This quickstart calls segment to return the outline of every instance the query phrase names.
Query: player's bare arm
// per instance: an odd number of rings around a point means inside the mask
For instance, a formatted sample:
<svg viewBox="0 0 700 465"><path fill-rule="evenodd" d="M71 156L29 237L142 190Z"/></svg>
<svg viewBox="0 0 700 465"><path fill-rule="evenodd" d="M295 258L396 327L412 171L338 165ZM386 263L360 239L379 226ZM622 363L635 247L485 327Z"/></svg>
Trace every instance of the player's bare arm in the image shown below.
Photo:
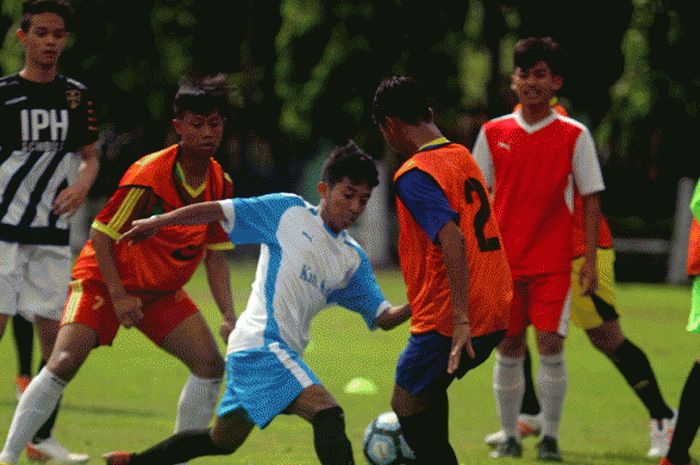
<svg viewBox="0 0 700 465"><path fill-rule="evenodd" d="M227 261L225 251L215 250L208 250L205 259L205 266L209 288L223 319L221 324L219 334L226 343L231 332L235 328L236 320L230 281L230 272Z"/></svg>
<svg viewBox="0 0 700 465"><path fill-rule="evenodd" d="M53 205L53 210L57 215L68 214L73 214L80 206L85 199L90 189L96 180L100 166L96 148L96 142L81 148L80 152L81 160L77 180L72 184L61 191L57 196Z"/></svg>
<svg viewBox="0 0 700 465"><path fill-rule="evenodd" d="M190 225L205 224L225 220L225 216L218 202L210 201L191 205L174 210L168 213L134 221L131 228L120 237L119 241L130 241L134 243L138 243L151 237L162 227L173 225Z"/></svg>
<svg viewBox="0 0 700 465"><path fill-rule="evenodd" d="M398 306L393 306L383 311L381 314L377 316L376 321L377 326L384 330L390 330L403 323L411 317L411 308L409 303Z"/></svg>
<svg viewBox="0 0 700 465"><path fill-rule="evenodd" d="M583 196L584 223L585 239L585 256L578 280L582 290L582 295L590 295L594 293L597 287L597 278L596 251L598 238L599 218L600 213L599 196L596 192L589 195Z"/></svg>
<svg viewBox="0 0 700 465"><path fill-rule="evenodd" d="M95 253L99 268L111 298L115 313L119 321L127 328L134 326L143 318L141 299L127 293L119 276L117 270L116 263L113 252L114 240L105 234L95 229L91 229L90 236L92 240Z"/></svg>
<svg viewBox="0 0 700 465"><path fill-rule="evenodd" d="M475 355L471 342L471 337L468 307L468 264L464 237L459 227L451 221L445 224L438 234L447 276L449 282L454 321L454 329L451 350L448 365L448 373L452 374L459 366L462 350L465 349L470 357L474 359Z"/></svg>

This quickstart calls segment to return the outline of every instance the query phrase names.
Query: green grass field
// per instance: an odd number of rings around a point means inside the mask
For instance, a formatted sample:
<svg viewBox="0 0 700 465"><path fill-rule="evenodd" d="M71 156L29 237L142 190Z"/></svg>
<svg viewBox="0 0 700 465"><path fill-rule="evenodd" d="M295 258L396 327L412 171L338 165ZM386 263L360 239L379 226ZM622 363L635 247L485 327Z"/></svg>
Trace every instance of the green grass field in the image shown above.
<svg viewBox="0 0 700 465"><path fill-rule="evenodd" d="M168 436L172 431L178 396L187 375L186 369L136 331L122 329L113 347L96 350L66 391L55 434L57 438L74 450L90 452L92 465L100 464L99 454L111 450L140 450ZM594 350L580 330L573 328L567 343L569 382L560 441L566 463L574 465L625 465L656 464L645 457L648 446L648 421L645 410L610 362ZM389 332L369 332L359 316L337 308L325 310L313 323L311 344L305 358L329 390L345 409L348 435L353 443L357 464L365 463L360 447L363 429L378 413L388 410L395 363L408 335L408 324ZM647 353L655 370L664 395L672 406L677 406L683 383L700 346L697 339L683 331L690 302L689 288L633 284L619 286L619 307L623 313L622 324L628 336ZM451 440L463 465L493 464L482 441L486 434L499 428L491 386L493 358L450 388L451 418ZM305 465L318 463L313 448L311 427L299 418L280 416L264 431L256 430L234 456L197 459L193 464ZM0 437L4 440L16 404L13 380L16 363L9 331L0 344ZM232 273L237 312L243 310L254 274L254 264L233 265ZM218 326L218 317L201 269L187 289L211 322ZM399 303L405 300L405 289L399 272L393 269L378 271L380 284L391 301ZM355 376L369 377L380 387L377 395L350 395L343 392L344 385ZM535 440L526 439L523 459L498 461L502 464L535 464ZM700 445L693 448L694 456L700 456ZM29 463L22 457L20 464Z"/></svg>

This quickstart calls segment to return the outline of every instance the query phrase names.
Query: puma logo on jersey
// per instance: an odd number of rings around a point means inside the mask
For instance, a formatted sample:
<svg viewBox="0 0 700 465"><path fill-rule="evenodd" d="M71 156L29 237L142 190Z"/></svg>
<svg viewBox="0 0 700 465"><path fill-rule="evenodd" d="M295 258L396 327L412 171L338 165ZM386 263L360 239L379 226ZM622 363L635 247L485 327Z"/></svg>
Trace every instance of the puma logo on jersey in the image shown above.
<svg viewBox="0 0 700 465"><path fill-rule="evenodd" d="M511 146L505 142L499 141L498 143L498 147L502 148L506 150L511 151Z"/></svg>

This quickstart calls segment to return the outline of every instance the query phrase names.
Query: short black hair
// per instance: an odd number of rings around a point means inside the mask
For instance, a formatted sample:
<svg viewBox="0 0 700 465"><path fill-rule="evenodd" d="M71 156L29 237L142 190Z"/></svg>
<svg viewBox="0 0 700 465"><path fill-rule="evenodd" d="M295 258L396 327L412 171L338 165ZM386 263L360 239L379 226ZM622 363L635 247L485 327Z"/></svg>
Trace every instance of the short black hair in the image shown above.
<svg viewBox="0 0 700 465"><path fill-rule="evenodd" d="M374 161L371 156L362 151L351 139L349 142L333 150L330 155L323 164L322 171L321 180L331 187L341 181L346 177L354 184L367 183L371 189L378 185L378 172Z"/></svg>
<svg viewBox="0 0 700 465"><path fill-rule="evenodd" d="M228 97L228 89L226 83L226 77L222 74L211 75L198 77L186 77L182 79L174 100L173 110L176 117L181 118L185 112L189 111L195 114L202 115L208 115L217 110L222 116L226 117L230 108Z"/></svg>
<svg viewBox="0 0 700 465"><path fill-rule="evenodd" d="M428 100L428 96L423 85L412 77L402 76L394 76L381 82L375 92L373 102L373 118L375 123L381 126L386 117L396 117L409 124L414 124L420 121L431 121L432 117Z"/></svg>
<svg viewBox="0 0 700 465"><path fill-rule="evenodd" d="M64 21L66 30L71 30L73 15L73 11L69 2L65 0L28 0L23 3L22 10L22 19L20 27L25 33L28 32L31 24L31 19L33 15L44 13L53 13L61 17Z"/></svg>
<svg viewBox="0 0 700 465"><path fill-rule="evenodd" d="M517 42L514 49L513 60L514 68L520 68L524 70L528 70L537 63L541 61L547 64L553 74L560 76L564 76L564 70L565 56L564 51L560 44L555 41L550 37L528 37Z"/></svg>

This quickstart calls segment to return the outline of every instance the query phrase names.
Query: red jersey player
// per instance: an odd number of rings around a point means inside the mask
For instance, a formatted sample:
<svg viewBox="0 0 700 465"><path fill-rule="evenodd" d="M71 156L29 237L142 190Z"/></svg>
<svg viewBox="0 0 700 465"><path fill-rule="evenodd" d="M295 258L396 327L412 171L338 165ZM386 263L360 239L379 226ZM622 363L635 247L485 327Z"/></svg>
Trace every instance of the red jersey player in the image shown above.
<svg viewBox="0 0 700 465"><path fill-rule="evenodd" d="M14 464L27 442L52 411L67 384L75 375L93 349L101 345L111 345L120 324L128 328L136 327L157 345L182 361L191 372L180 397L176 427L178 431L205 428L211 418L218 395L224 364L213 337L197 307L182 289L203 257L212 294L224 318L221 333L225 340L235 324L228 267L223 250L233 247L219 224L164 228L149 240L131 247L115 241L130 227L132 220L172 210L192 203L231 198L233 184L212 156L221 142L227 104L224 91L215 81L184 82L175 97L173 126L180 137L180 143L144 157L132 165L121 180L119 187L93 224L90 241L84 247L75 265L55 347L46 367L32 381L18 404L1 457L0 462Z"/></svg>
<svg viewBox="0 0 700 465"><path fill-rule="evenodd" d="M604 186L592 138L586 126L552 111L549 102L562 85L561 69L563 58L561 48L552 39L530 38L518 42L515 47L512 86L523 108L519 111L488 122L481 130L474 149L474 155L483 171L487 185L493 190L494 207L513 275L514 295L508 334L499 348L499 354L494 371L494 387L503 429L508 437L491 455L496 457L521 455L522 451L517 432L517 419L524 390L523 362L526 344L526 328L530 323L536 328L538 350L540 354L539 384L543 415L542 439L538 456L544 460L561 460L557 440L559 422L567 380L563 351L563 340L567 332L571 297L571 267L573 198L575 189L583 196L585 229L585 258L580 270L581 293L590 294L596 289L596 246L599 209L597 194Z"/></svg>

